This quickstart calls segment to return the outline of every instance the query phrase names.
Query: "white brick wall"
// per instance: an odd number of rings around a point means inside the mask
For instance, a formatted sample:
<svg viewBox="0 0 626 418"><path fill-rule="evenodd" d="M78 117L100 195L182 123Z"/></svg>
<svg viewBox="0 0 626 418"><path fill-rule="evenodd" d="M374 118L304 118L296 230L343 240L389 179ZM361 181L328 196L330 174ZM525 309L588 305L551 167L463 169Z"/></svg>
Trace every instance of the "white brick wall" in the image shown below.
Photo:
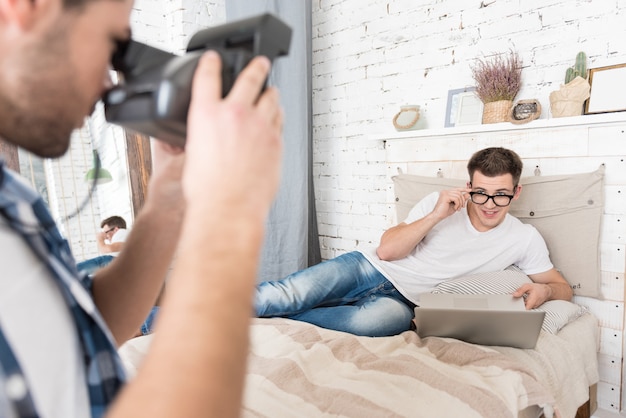
<svg viewBox="0 0 626 418"><path fill-rule="evenodd" d="M134 5L131 23L134 38L142 42L176 53L182 53L186 48L189 39L197 30L223 23L225 19L225 13L224 0L204 1L176 0L165 1L161 0L137 0Z"/></svg>
<svg viewBox="0 0 626 418"><path fill-rule="evenodd" d="M86 183L84 179L85 174L93 165L91 141L86 131L77 131L72 138L70 149L61 159L48 160L44 163L46 168L47 176L46 182L49 193L49 201L52 213L59 224L61 231L68 240L76 258L79 260L90 257L97 253L95 242L95 230L99 223L100 208L97 193L92 199L78 214L74 213L88 196L90 184ZM65 219L72 215L76 215L69 219Z"/></svg>
<svg viewBox="0 0 626 418"><path fill-rule="evenodd" d="M325 259L376 242L388 224L381 224L374 215L361 223L355 222L369 202L385 201L384 154L380 143L368 140L369 135L393 131L392 118L403 104L420 104L427 128L443 128L448 90L472 85L471 68L476 58L516 49L523 60L523 86L517 99L538 98L543 108L541 118L550 118L548 95L563 82L566 67L572 65L577 51L584 50L589 58L589 68L626 62L626 2L614 0L547 0L521 1L507 0L485 1L450 0L434 2L430 0L336 0L313 2L313 53L314 171L322 254ZM382 213L374 202L368 210L371 214Z"/></svg>

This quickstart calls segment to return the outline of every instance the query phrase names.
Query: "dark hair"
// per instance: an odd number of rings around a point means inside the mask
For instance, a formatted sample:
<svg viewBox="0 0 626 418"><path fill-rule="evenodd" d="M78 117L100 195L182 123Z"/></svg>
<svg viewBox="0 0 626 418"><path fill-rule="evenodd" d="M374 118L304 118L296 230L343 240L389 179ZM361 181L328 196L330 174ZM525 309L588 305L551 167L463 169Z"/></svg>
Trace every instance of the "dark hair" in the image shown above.
<svg viewBox="0 0 626 418"><path fill-rule="evenodd" d="M118 216L112 216L110 217L105 219L101 221L100 227L102 228L106 225L108 225L111 227L117 227L121 229L126 229L126 223L124 219L122 217Z"/></svg>
<svg viewBox="0 0 626 418"><path fill-rule="evenodd" d="M521 175L523 164L518 154L511 150L499 147L492 147L475 152L469 161L467 167L470 178L470 183L473 179L473 175L477 171L488 177L494 177L499 175L510 174L512 175L514 186L518 185Z"/></svg>

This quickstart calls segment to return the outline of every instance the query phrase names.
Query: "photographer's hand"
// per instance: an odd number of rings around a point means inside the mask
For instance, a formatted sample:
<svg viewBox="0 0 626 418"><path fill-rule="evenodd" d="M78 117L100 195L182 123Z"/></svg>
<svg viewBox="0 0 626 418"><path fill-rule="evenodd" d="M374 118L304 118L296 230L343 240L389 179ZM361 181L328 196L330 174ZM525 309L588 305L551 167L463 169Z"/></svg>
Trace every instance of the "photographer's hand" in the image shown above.
<svg viewBox="0 0 626 418"><path fill-rule="evenodd" d="M189 114L186 150L188 155L184 178L184 189L190 205L224 205L222 199L228 199L228 211L254 208L254 212L264 219L278 184L280 167L282 116L277 89L270 87L258 97L270 67L270 61L264 57L257 57L241 72L229 94L224 100L220 100L221 90L219 56L210 51L202 60L196 72ZM212 191L209 199L201 199L200 195L207 195L206 190Z"/></svg>
<svg viewBox="0 0 626 418"><path fill-rule="evenodd" d="M227 97L221 100L220 56L210 51L201 59L194 78L189 116L182 183L186 208L176 261L151 347L140 372L120 396L116 410L155 417L178 416L239 416L248 343L248 327L252 310L252 297L267 213L278 187L282 146L281 138L283 117L276 88L269 88L261 92L271 64L266 57L257 57L242 71Z"/></svg>

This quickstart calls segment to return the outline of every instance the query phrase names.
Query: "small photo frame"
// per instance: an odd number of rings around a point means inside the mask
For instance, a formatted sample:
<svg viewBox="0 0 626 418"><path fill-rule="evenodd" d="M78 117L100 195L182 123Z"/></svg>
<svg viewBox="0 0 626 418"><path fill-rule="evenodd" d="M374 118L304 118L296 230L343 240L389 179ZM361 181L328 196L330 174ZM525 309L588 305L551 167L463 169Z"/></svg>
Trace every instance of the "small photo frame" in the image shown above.
<svg viewBox="0 0 626 418"><path fill-rule="evenodd" d="M448 97L446 113L445 127L451 127L467 125L474 125L482 123L483 104L475 93L476 88L473 86L450 90L448 92Z"/></svg>
<svg viewBox="0 0 626 418"><path fill-rule="evenodd" d="M614 112L626 111L626 64L619 64L610 66L595 68L589 70L589 82L591 86L590 96L585 105L585 114L607 113Z"/></svg>

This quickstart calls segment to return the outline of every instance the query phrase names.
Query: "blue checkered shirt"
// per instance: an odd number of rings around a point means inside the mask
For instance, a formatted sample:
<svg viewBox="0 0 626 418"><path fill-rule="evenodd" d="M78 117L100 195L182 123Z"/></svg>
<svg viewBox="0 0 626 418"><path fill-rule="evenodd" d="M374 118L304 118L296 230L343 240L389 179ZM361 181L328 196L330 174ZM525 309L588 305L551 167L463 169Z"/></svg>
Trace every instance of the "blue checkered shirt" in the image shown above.
<svg viewBox="0 0 626 418"><path fill-rule="evenodd" d="M0 160L0 213L10 227L13 233L19 234L47 267L50 275L58 285L75 321L86 371L85 382L88 389L92 417L101 417L123 384L126 376L113 339L96 307L90 292L90 284L87 275L79 274L67 241L62 237L45 204L41 197L17 175L4 167ZM7 382L7 370L14 369L21 370L11 352L8 344L6 350L0 350L0 405L12 402L6 392ZM37 417L36 413L18 413L18 417ZM13 404L13 409L20 410Z"/></svg>

